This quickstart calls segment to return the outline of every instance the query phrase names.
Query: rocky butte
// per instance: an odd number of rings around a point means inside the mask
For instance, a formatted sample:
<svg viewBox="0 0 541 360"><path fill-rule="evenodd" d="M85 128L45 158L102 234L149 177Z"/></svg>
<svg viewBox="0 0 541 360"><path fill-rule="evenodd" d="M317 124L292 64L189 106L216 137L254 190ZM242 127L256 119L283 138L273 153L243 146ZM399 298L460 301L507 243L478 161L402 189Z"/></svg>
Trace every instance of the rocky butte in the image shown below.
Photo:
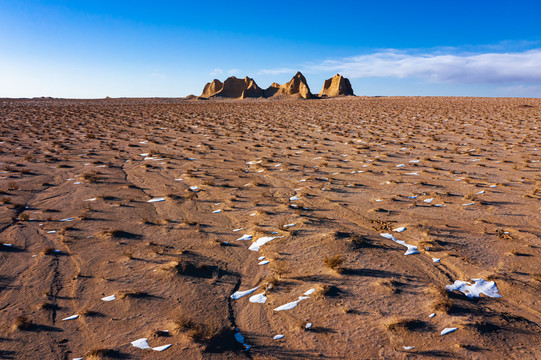
<svg viewBox="0 0 541 360"><path fill-rule="evenodd" d="M301 72L297 72L297 73L290 81L283 85L280 85L274 82L270 87L266 89L264 93L267 98L271 97L290 96L301 97L299 98L309 99L314 98L312 94L305 78Z"/></svg>
<svg viewBox="0 0 541 360"><path fill-rule="evenodd" d="M330 79L325 80L323 87L319 94L320 97L332 97L341 96L354 95L352 87L350 81L346 78L338 74L337 74Z"/></svg>
<svg viewBox="0 0 541 360"><path fill-rule="evenodd" d="M239 79L233 76L226 79L224 83L222 83L216 79L211 82L206 84L201 97L205 98L216 97L220 97L242 99L250 97L262 97L264 92L255 82L252 78L246 77L243 79Z"/></svg>
<svg viewBox="0 0 541 360"><path fill-rule="evenodd" d="M325 81L323 88L318 96L312 94L305 78L301 72L297 72L291 80L282 85L274 83L268 88L264 90L259 87L252 78L246 77L243 79L239 79L233 76L226 79L224 83L219 80L215 79L211 82L206 84L199 99L222 98L240 99L251 98L297 98L306 99L323 98L341 96L354 95L351 85L348 79L338 74L332 78Z"/></svg>

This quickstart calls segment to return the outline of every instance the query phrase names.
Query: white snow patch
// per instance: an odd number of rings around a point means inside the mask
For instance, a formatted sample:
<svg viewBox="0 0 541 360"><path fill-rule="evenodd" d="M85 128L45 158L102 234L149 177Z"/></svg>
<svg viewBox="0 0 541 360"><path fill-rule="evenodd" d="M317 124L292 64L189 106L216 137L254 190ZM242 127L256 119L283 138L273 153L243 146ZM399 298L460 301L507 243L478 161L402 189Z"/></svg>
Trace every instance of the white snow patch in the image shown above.
<svg viewBox="0 0 541 360"><path fill-rule="evenodd" d="M166 345L159 346L157 347L153 347L152 350L161 352L162 351L166 350L167 349L172 346L172 344L168 344Z"/></svg>
<svg viewBox="0 0 541 360"><path fill-rule="evenodd" d="M116 300L116 298L114 294L112 295L101 298L102 301L107 301L107 302Z"/></svg>
<svg viewBox="0 0 541 360"><path fill-rule="evenodd" d="M150 347L147 341L147 338L141 338L131 342L132 346L133 346L140 349L150 349Z"/></svg>
<svg viewBox="0 0 541 360"><path fill-rule="evenodd" d="M449 285L445 286L445 290L452 291L457 290L465 294L468 298L478 297L482 294L490 297L497 298L503 297L499 293L499 291L494 281L486 281L480 278L478 279L472 279L474 282L473 286L470 282L456 280L453 285Z"/></svg>
<svg viewBox="0 0 541 360"><path fill-rule="evenodd" d="M290 310L296 307L300 301L304 300L309 298L305 296L300 296L298 300L293 301L280 306L274 309L274 311L279 311Z"/></svg>
<svg viewBox="0 0 541 360"><path fill-rule="evenodd" d="M147 201L148 203L161 202L165 201L165 198L161 197L159 198L154 198Z"/></svg>
<svg viewBox="0 0 541 360"><path fill-rule="evenodd" d="M73 315L62 319L62 321L65 321L77 319L80 316L78 315Z"/></svg>
<svg viewBox="0 0 541 360"><path fill-rule="evenodd" d="M237 300L243 297L252 293L258 289L259 289L260 285L256 287L248 290L242 291L237 291L230 296L233 300Z"/></svg>
<svg viewBox="0 0 541 360"><path fill-rule="evenodd" d="M257 294L250 297L249 300L250 302L255 303L266 303L267 299L267 298L264 293L260 293L262 294Z"/></svg>
<svg viewBox="0 0 541 360"><path fill-rule="evenodd" d="M445 335L453 332L457 330L459 328L453 327L451 328L446 328L442 330L440 334L443 335Z"/></svg>
<svg viewBox="0 0 541 360"><path fill-rule="evenodd" d="M253 236L248 234L244 234L243 236L235 240L239 241L252 240L252 238ZM237 229L240 230L242 229Z"/></svg>
<svg viewBox="0 0 541 360"><path fill-rule="evenodd" d="M236 328L236 332L234 335L235 338L237 342L241 343L245 348L245 351L248 351L251 347L251 345L249 345L245 344L245 339L243 335L240 332L238 328Z"/></svg>
<svg viewBox="0 0 541 360"><path fill-rule="evenodd" d="M250 245L249 250L255 251L259 251L261 246L275 239L279 238L283 238L285 236L276 236L272 237L268 236L266 237L262 237L258 239L253 243Z"/></svg>
<svg viewBox="0 0 541 360"><path fill-rule="evenodd" d="M381 236L385 238L389 239L401 245L405 246L408 250L406 251L404 255L408 255L419 254L418 249L417 251L417 246L407 244L405 241L396 239L392 234L388 233L382 233Z"/></svg>
<svg viewBox="0 0 541 360"><path fill-rule="evenodd" d="M312 289L308 290L302 295L307 296L308 296L315 292L316 291L313 287Z"/></svg>

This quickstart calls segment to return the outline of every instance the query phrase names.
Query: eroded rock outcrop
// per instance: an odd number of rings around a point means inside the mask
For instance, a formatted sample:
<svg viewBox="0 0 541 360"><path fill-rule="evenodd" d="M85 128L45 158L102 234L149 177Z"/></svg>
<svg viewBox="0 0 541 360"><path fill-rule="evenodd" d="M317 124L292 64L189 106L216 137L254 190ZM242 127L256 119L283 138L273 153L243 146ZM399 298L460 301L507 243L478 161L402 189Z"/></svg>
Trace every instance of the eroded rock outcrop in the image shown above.
<svg viewBox="0 0 541 360"><path fill-rule="evenodd" d="M225 80L223 84L220 81L215 79L213 82L206 84L201 97L206 98L217 97L221 97L238 99L262 97L264 92L255 82L254 80L248 77L241 79L232 76Z"/></svg>
<svg viewBox="0 0 541 360"><path fill-rule="evenodd" d="M224 83L216 79L205 85L202 95L198 99L221 98L241 99L248 98L257 98L261 97L270 98L296 98L309 99L321 97L329 97L353 95L353 90L348 79L338 74L336 74L333 78L326 80L320 94L315 96L311 93L308 85L306 79L301 72L297 72L295 76L285 84L281 85L273 82L270 87L264 90L259 87L252 78L246 77L243 79L239 79L233 76L226 79Z"/></svg>
<svg viewBox="0 0 541 360"><path fill-rule="evenodd" d="M203 98L208 98L219 92L223 87L223 83L220 81L216 79L215 79L211 82L206 84L203 90L203 92L201 96Z"/></svg>
<svg viewBox="0 0 541 360"><path fill-rule="evenodd" d="M264 92L265 97L284 96L295 96L307 99L313 98L306 80L302 73L298 72L290 81L283 85L281 85L274 83L268 88Z"/></svg>
<svg viewBox="0 0 541 360"><path fill-rule="evenodd" d="M339 96L354 95L352 87L350 81L346 78L338 74L329 79L325 80L323 87L319 94L320 97L334 97Z"/></svg>

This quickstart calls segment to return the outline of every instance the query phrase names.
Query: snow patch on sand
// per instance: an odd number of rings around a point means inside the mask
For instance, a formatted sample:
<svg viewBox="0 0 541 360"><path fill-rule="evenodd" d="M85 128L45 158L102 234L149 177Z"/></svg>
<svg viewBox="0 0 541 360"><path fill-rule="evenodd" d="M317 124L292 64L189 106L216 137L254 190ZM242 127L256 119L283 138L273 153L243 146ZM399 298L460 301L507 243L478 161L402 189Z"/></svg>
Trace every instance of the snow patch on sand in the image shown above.
<svg viewBox="0 0 541 360"><path fill-rule="evenodd" d="M262 294L257 294L250 297L249 300L250 302L255 303L266 303L267 299L267 298L264 293L260 293Z"/></svg>
<svg viewBox="0 0 541 360"><path fill-rule="evenodd" d="M406 243L405 241L396 239L392 234L388 233L382 233L381 236L385 238L389 239L397 243L406 247L407 247L407 250L404 255L408 255L419 254L419 251L417 250L417 246L411 245Z"/></svg>
<svg viewBox="0 0 541 360"><path fill-rule="evenodd" d="M248 290L242 291L237 291L230 296L233 300L237 300L243 297L252 293L258 289L259 289L260 285L256 287Z"/></svg>
<svg viewBox="0 0 541 360"><path fill-rule="evenodd" d="M468 298L478 297L482 294L490 297L497 298L503 297L499 293L499 291L494 281L486 281L483 279L472 279L474 282L473 286L470 282L455 280L454 284L445 286L445 290L452 291L457 290L465 294Z"/></svg>
<svg viewBox="0 0 541 360"><path fill-rule="evenodd" d="M445 335L453 332L457 330L459 328L453 327L451 328L446 328L442 330L440 334L443 335Z"/></svg>
<svg viewBox="0 0 541 360"><path fill-rule="evenodd" d="M262 246L271 241L278 238L282 238L285 236L276 236L272 237L268 236L266 237L262 237L258 239L253 243L250 245L249 250L255 251L259 251L261 246Z"/></svg>
<svg viewBox="0 0 541 360"><path fill-rule="evenodd" d="M300 301L310 298L306 296L300 296L298 300L293 301L280 306L274 309L274 311L279 311L290 310L296 307Z"/></svg>

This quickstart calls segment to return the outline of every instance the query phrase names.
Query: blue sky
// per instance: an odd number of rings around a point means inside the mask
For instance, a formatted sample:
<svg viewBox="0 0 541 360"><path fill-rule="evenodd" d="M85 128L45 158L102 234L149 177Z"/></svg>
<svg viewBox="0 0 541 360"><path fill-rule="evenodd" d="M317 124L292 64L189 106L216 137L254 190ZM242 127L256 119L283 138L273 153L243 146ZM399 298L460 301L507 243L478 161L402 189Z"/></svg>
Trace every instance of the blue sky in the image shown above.
<svg viewBox="0 0 541 360"><path fill-rule="evenodd" d="M175 97L201 93L204 84L214 78L223 80L232 75L253 77L262 88L274 82L285 83L300 69L307 78L312 92L319 92L324 80L338 72L350 78L357 95L428 95L541 97L541 1L403 1L298 1L291 5L289 1L236 1L231 4L223 1L90 1L0 0L0 97L23 97L46 96L77 98L124 97Z"/></svg>

